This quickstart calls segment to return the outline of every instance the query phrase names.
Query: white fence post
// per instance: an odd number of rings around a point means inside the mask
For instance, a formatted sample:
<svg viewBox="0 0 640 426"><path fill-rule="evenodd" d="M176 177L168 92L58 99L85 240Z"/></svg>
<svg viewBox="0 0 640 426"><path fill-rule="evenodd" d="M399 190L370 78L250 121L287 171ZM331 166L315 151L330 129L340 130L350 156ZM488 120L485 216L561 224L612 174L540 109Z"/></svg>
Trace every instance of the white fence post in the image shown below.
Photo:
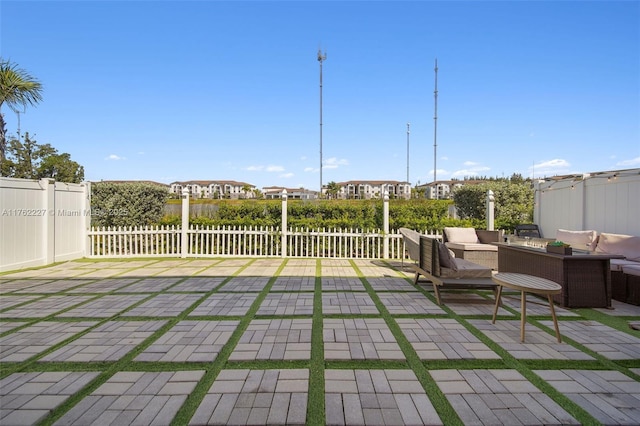
<svg viewBox="0 0 640 426"><path fill-rule="evenodd" d="M288 222L287 213L287 200L288 198L286 189L283 189L282 194L282 215L281 231L282 229L281 236L281 243L282 251L281 256L286 258L287 250L287 220Z"/></svg>
<svg viewBox="0 0 640 426"><path fill-rule="evenodd" d="M389 256L389 194L387 190L385 190L383 200L383 229L384 233L383 240L383 258L388 260Z"/></svg>
<svg viewBox="0 0 640 426"><path fill-rule="evenodd" d="M494 209L495 199L494 194L492 190L488 190L486 200L486 222L487 230L494 230Z"/></svg>
<svg viewBox="0 0 640 426"><path fill-rule="evenodd" d="M55 179L44 178L40 180L43 190L43 206L47 213L43 217L43 230L42 237L43 237L44 263L46 265L55 262L55 216L56 212L55 207Z"/></svg>
<svg viewBox="0 0 640 426"><path fill-rule="evenodd" d="M186 258L188 253L188 239L189 217L189 191L186 187L182 191L182 217L181 240L181 258Z"/></svg>
<svg viewBox="0 0 640 426"><path fill-rule="evenodd" d="M82 250L85 257L88 257L90 253L90 239L89 232L91 228L92 217L91 204L91 182L87 181L82 182L83 188L83 194L82 209L84 218L82 225L84 229L83 244Z"/></svg>

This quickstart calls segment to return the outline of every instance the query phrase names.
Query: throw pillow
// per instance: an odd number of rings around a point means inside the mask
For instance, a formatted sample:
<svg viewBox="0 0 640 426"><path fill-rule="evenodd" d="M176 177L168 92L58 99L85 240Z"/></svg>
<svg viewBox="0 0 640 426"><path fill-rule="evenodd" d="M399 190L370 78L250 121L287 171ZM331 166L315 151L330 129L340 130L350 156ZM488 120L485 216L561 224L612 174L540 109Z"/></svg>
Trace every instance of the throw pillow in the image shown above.
<svg viewBox="0 0 640 426"><path fill-rule="evenodd" d="M625 256L626 259L634 261L640 261L640 237L620 234L601 233L598 240L596 251L611 254L616 254Z"/></svg>
<svg viewBox="0 0 640 426"><path fill-rule="evenodd" d="M593 250L596 248L597 240L597 233L595 230L575 231L566 230L562 229L558 229L556 233L556 240L566 243L577 249L583 249Z"/></svg>
<svg viewBox="0 0 640 426"><path fill-rule="evenodd" d="M445 227L444 232L446 235L446 241L453 243L479 243L478 237L474 228L452 227Z"/></svg>
<svg viewBox="0 0 640 426"><path fill-rule="evenodd" d="M440 266L446 268L451 269L457 272L457 265L451 251L446 247L444 243L438 242L438 246L439 258Z"/></svg>

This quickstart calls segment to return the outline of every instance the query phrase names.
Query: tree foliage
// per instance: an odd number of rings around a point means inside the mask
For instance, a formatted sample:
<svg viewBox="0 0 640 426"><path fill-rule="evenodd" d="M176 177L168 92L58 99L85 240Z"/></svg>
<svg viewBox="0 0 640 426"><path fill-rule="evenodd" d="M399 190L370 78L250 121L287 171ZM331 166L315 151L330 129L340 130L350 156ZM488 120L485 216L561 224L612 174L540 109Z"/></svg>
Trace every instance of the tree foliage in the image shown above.
<svg viewBox="0 0 640 426"><path fill-rule="evenodd" d="M531 223L533 219L533 207L534 197L530 182L521 179L507 180L494 180L475 185L465 185L454 192L453 199L459 215L463 219L486 222L486 195L488 190L493 190L495 199L495 227L500 229L511 230L519 223Z"/></svg>
<svg viewBox="0 0 640 426"><path fill-rule="evenodd" d="M4 104L8 105L11 110L18 113L29 105L34 105L38 103L42 100L42 86L40 82L23 69L19 68L16 64L4 59L0 58L0 161L6 160L6 147L7 143L6 132L6 123L1 108Z"/></svg>
<svg viewBox="0 0 640 426"><path fill-rule="evenodd" d="M158 185L134 182L130 183L96 182L91 184L91 213L93 226L143 226L157 224L161 219L164 212L164 207L169 195L168 189Z"/></svg>
<svg viewBox="0 0 640 426"><path fill-rule="evenodd" d="M6 158L0 161L0 166L3 176L28 179L53 178L60 182L79 183L84 180L84 168L76 162L72 160L68 153L59 154L56 149L49 144L39 144L26 133L22 142L18 138L13 138L9 141L6 152Z"/></svg>

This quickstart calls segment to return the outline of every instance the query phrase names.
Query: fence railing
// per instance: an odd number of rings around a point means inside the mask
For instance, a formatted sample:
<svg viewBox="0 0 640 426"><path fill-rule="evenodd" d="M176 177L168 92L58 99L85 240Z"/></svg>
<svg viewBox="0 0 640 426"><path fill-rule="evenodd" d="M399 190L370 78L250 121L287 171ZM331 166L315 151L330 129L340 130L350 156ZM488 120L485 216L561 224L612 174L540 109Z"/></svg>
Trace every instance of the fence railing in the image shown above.
<svg viewBox="0 0 640 426"><path fill-rule="evenodd" d="M278 227L190 227L187 231L187 247L182 247L182 228L173 226L152 227L93 228L88 231L89 245L88 257L96 258L117 257L234 257L284 257L313 258L408 259L401 234L393 231L386 234L380 230L310 229L288 229L284 235ZM387 256L385 256L385 239L388 245Z"/></svg>

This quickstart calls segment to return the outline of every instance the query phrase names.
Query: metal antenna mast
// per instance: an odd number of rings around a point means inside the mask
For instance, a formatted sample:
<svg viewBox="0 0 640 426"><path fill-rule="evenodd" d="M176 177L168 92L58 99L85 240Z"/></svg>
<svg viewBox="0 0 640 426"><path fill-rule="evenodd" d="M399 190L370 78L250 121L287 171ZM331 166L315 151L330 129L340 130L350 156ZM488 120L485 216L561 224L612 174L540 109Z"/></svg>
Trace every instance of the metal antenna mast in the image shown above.
<svg viewBox="0 0 640 426"><path fill-rule="evenodd" d="M319 150L320 158L320 186L319 190L320 198L322 198L323 181L322 177L323 157L323 127L322 129L323 123L323 96L322 98L323 80L322 67L323 61L327 59L326 50L323 55L319 48L317 55L317 60L319 61L320 69L320 132L320 152Z"/></svg>
<svg viewBox="0 0 640 426"><path fill-rule="evenodd" d="M437 78L438 69L437 62L437 57L435 60L435 69L434 67L435 75L435 79L434 102L435 103L434 110L434 179L433 177L434 182L436 195L436 199L439 199L437 184L436 185L437 175L437 97L438 99Z"/></svg>
<svg viewBox="0 0 640 426"><path fill-rule="evenodd" d="M407 179L406 179L408 184L409 182L409 160L410 156L409 152L410 140L410 124L411 123L407 122Z"/></svg>

